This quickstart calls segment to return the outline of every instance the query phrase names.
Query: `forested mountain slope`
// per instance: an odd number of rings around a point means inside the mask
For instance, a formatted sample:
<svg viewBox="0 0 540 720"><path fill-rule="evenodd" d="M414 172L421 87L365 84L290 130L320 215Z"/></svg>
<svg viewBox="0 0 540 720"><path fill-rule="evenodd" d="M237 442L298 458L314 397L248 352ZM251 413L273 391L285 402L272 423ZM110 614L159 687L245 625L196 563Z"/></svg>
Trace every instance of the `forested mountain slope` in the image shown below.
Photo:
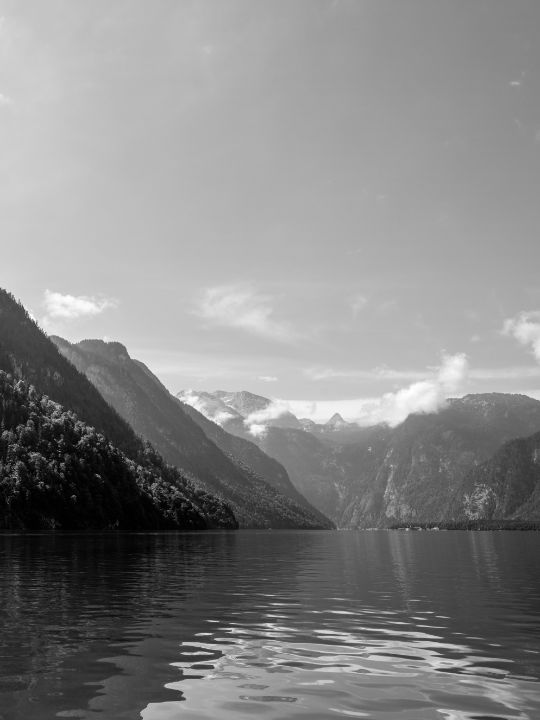
<svg viewBox="0 0 540 720"><path fill-rule="evenodd" d="M38 393L34 388L0 370L0 528L15 530L122 530L199 529L210 527L236 527L235 519L229 508L214 497L200 491L180 476L176 469L165 466L149 445L144 450L144 466L130 459L93 428L78 419L74 413L64 410L61 405Z"/></svg>
<svg viewBox="0 0 540 720"><path fill-rule="evenodd" d="M239 458L231 444L224 452L201 428L144 364L131 358L126 348L121 343L98 340L86 340L73 344L54 336L54 341L63 355L89 379L101 394L134 429L141 436L153 444L168 462L191 474L209 491L229 503L242 527L307 528L330 527L331 523L307 503L292 486L284 469L280 484L266 482L276 477L276 462L266 457L266 466L260 458L265 455L255 447L252 455L257 461L257 469L250 467L246 454Z"/></svg>
<svg viewBox="0 0 540 720"><path fill-rule="evenodd" d="M19 303L6 291L0 289L0 369L3 373L2 392L2 462L0 479L3 484L3 519L8 527L33 527L37 524L53 527L87 528L132 527L140 528L171 527L179 528L237 526L233 514L223 502L204 493L186 475L167 465L153 449L141 441L132 429L106 402L92 384L65 359ZM97 510L86 519L83 511L64 514L59 503L58 515L43 515L40 501L52 495L31 492L45 466L54 488L64 497L66 487L74 483L79 491L71 493L77 497L98 491L123 503L121 488L126 490L126 504L138 497L133 514L127 506L115 513L100 515ZM83 453L88 446L107 472L90 473L100 475L103 486L92 482L86 486L88 459ZM14 514L12 502L15 496L24 504ZM22 484L26 490L21 496L15 492ZM95 505L101 507L101 502L97 497Z"/></svg>
<svg viewBox="0 0 540 720"><path fill-rule="evenodd" d="M272 401L247 393L190 391L179 395L210 415L221 418L225 429L256 442L264 452L278 460L286 469L292 482L307 499L340 527L384 527L398 523L444 522L463 517L465 497L471 490L461 490L466 477L477 466L490 459L504 442L540 431L540 402L527 396L498 393L477 394L449 400L438 413L413 414L395 428L383 425L364 428L348 426L337 433L304 422L301 429L295 427L294 418L287 417L283 425L273 419L253 434L250 422L254 413L270 408Z"/></svg>
<svg viewBox="0 0 540 720"><path fill-rule="evenodd" d="M515 439L506 443L488 460L472 469L467 475L456 497L451 513L457 520L507 520L540 521L540 432L528 437Z"/></svg>

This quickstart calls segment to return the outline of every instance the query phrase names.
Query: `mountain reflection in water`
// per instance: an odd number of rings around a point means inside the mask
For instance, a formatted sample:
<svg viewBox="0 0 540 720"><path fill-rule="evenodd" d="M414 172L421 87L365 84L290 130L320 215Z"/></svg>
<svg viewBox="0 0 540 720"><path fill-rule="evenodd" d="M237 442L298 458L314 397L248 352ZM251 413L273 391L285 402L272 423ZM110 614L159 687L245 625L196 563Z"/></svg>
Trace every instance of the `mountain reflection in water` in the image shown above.
<svg viewBox="0 0 540 720"><path fill-rule="evenodd" d="M261 714L270 720L302 717L319 720L335 717L468 720L540 717L540 571L537 560L540 537L537 533L411 532L247 532L229 533L97 536L5 536L1 538L0 719L10 720L54 717L161 720L230 719Z"/></svg>

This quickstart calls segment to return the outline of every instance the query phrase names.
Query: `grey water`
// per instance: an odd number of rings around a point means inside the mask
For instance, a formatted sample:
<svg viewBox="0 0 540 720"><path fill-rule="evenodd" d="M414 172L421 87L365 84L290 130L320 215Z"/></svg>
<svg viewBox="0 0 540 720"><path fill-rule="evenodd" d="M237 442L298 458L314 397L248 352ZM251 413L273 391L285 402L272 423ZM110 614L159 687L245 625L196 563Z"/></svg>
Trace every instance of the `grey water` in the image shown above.
<svg viewBox="0 0 540 720"><path fill-rule="evenodd" d="M329 720L333 718L484 720L499 718L540 718L540 532L298 532L246 531L225 533L94 536L1 536L0 543L0 716L2 720L65 718L172 720L234 720L248 718Z"/></svg>

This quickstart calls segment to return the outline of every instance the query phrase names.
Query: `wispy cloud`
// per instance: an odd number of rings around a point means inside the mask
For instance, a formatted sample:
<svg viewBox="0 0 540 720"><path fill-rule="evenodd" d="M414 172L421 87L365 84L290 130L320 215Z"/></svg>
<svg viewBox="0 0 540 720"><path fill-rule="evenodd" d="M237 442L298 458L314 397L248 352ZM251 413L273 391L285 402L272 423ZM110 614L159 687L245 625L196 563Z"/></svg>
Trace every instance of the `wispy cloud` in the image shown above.
<svg viewBox="0 0 540 720"><path fill-rule="evenodd" d="M351 298L350 305L354 318L365 308L368 302L368 298L361 294L356 294Z"/></svg>
<svg viewBox="0 0 540 720"><path fill-rule="evenodd" d="M468 376L468 361L465 354L460 353L453 355L443 354L441 364L437 367L423 373L422 378L401 389L373 398L363 398L334 403L327 401L320 403L315 402L303 408L306 415L315 419L320 418L323 413L333 414L330 410L339 412L361 425L368 426L383 423L394 426L404 421L410 414L436 412L445 406L448 397L460 393ZM409 370L404 373L382 369L378 373L391 373L395 376L407 377ZM295 401L290 401L288 406L296 410ZM415 371L410 373L414 379L420 374Z"/></svg>
<svg viewBox="0 0 540 720"><path fill-rule="evenodd" d="M518 380L528 378L540 377L540 367L536 366L508 366L510 367L488 368L475 368L470 370L469 377L476 380Z"/></svg>
<svg viewBox="0 0 540 720"><path fill-rule="evenodd" d="M84 317L91 317L97 315L109 308L117 307L117 301L113 299L100 297L88 296L77 296L51 291L47 289L44 295L44 299L43 303L46 310L45 320L75 320Z"/></svg>
<svg viewBox="0 0 540 720"><path fill-rule="evenodd" d="M505 320L502 330L503 334L513 337L522 345L530 347L536 359L540 362L540 310L524 311L514 317Z"/></svg>
<svg viewBox="0 0 540 720"><path fill-rule="evenodd" d="M248 429L249 433L255 436L260 436L265 433L267 427L270 422L279 418L290 412L290 407L288 402L283 400L272 400L265 408L253 412L244 418L244 424Z"/></svg>
<svg viewBox="0 0 540 720"><path fill-rule="evenodd" d="M219 425L224 425L225 423L238 417L237 413L229 408L219 400L217 400L207 393L191 390L187 390L177 393L177 398L182 402L191 406L206 417L206 418Z"/></svg>
<svg viewBox="0 0 540 720"><path fill-rule="evenodd" d="M257 377L259 378L258 379L264 382L269 383L277 382L278 380L277 376L262 375Z"/></svg>
<svg viewBox="0 0 540 720"><path fill-rule="evenodd" d="M427 373L432 372L435 368L428 368L423 371L419 370L393 369L385 366L381 366L367 370L345 369L337 369L321 367L310 367L303 370L304 375L314 381L319 381L331 379L344 379L372 381L382 381L393 380L397 382L402 381L409 381L422 380L426 378ZM468 378L482 381L493 380L510 380L540 377L540 367L534 366L507 366L505 367L487 367L473 368L468 371Z"/></svg>
<svg viewBox="0 0 540 720"><path fill-rule="evenodd" d="M13 99L8 96L2 93L0 93L0 107L8 107L12 105L13 103Z"/></svg>
<svg viewBox="0 0 540 720"><path fill-rule="evenodd" d="M206 288L197 306L196 313L201 317L217 325L239 329L269 339L285 342L291 342L296 335L292 328L288 323L275 320L274 315L273 301L271 297L257 292L251 286L237 285L229 285Z"/></svg>
<svg viewBox="0 0 540 720"><path fill-rule="evenodd" d="M337 369L326 367L314 367L305 368L302 373L310 379L314 381L333 379L383 380L394 380L398 381L409 380L420 380L426 377L426 371L406 370L398 370L383 366L365 370L359 369Z"/></svg>

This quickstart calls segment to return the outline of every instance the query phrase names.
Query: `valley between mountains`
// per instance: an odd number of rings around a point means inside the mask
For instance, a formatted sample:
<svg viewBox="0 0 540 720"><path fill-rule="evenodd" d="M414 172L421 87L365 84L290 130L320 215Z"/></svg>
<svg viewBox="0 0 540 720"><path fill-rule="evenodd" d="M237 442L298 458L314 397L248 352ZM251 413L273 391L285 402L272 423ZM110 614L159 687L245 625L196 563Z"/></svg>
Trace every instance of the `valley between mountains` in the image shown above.
<svg viewBox="0 0 540 720"><path fill-rule="evenodd" d="M236 528L382 528L405 524L447 524L539 522L540 518L540 402L524 395L489 393L448 400L438 413L413 414L397 426L360 427L336 414L324 425L297 417L289 411L272 412L272 400L249 392L182 390L174 397L147 366L131 356L122 343L88 339L74 344L59 337L48 337L9 293L0 291L0 394L2 401L0 448L0 527L11 530L106 530Z"/></svg>

